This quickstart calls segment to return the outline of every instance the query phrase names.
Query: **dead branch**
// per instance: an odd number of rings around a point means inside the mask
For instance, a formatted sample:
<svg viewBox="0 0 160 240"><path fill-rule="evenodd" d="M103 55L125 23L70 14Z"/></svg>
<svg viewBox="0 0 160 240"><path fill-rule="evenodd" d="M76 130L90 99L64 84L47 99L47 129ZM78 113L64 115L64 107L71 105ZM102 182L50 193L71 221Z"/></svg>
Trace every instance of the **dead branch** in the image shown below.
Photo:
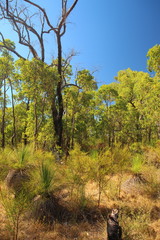
<svg viewBox="0 0 160 240"><path fill-rule="evenodd" d="M83 89L81 87L75 84L65 84L64 87L63 85L61 89L63 89L67 87L73 86L78 88L79 89Z"/></svg>
<svg viewBox="0 0 160 240"><path fill-rule="evenodd" d="M40 10L42 12L47 23L50 28L48 31L49 31L49 32L53 30L55 32L58 30L52 26L54 25L51 24L49 19L46 13L45 9L44 9L40 6L38 4L31 2L33 1L27 0L23 0L26 2L34 6Z"/></svg>
<svg viewBox="0 0 160 240"><path fill-rule="evenodd" d="M67 0L62 0L62 17L58 25L58 32L60 33L61 30L64 25L64 27L63 32L60 34L61 36L64 35L64 34L66 30L66 25L65 27L66 23L66 20L74 8L78 2L78 0L75 0L73 4L71 6L67 12L66 8L67 4Z"/></svg>
<svg viewBox="0 0 160 240"><path fill-rule="evenodd" d="M10 47L9 47L4 38L3 34L0 32L0 37L1 35L2 40L0 40L0 44L1 42L0 47L3 48L4 48L18 56L18 57L23 59L26 60L23 56L19 54L16 50Z"/></svg>

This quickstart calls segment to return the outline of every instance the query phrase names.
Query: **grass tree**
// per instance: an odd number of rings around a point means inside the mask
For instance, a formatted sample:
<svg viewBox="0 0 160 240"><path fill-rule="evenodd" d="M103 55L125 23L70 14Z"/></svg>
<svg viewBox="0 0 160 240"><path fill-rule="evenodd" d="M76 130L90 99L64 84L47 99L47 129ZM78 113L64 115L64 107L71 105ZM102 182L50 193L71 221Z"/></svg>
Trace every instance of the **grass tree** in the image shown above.
<svg viewBox="0 0 160 240"><path fill-rule="evenodd" d="M26 185L26 186L30 191L30 197L32 200L33 205L32 212L32 216L38 220L42 221L43 222L51 224L54 222L55 218L59 218L59 211L61 211L61 207L58 202L58 200L54 194L59 187L60 186L59 171L58 166L53 159L50 154L46 154L46 155L41 152L39 152L36 157L39 156L39 160L38 158L34 168L31 172L30 175L30 180Z"/></svg>
<svg viewBox="0 0 160 240"><path fill-rule="evenodd" d="M139 179L140 181L141 177L142 171L144 164L143 158L140 154L136 154L134 157L133 155L132 162L131 170L135 178L137 178L137 180Z"/></svg>
<svg viewBox="0 0 160 240"><path fill-rule="evenodd" d="M32 161L34 156L31 146L23 146L16 149L11 150L5 153L7 154L6 158L8 163L8 167L9 171L7 176L6 178L6 182L7 186L13 188L15 192L16 195L22 191L24 190L23 186L25 182L29 180L29 170L33 163Z"/></svg>

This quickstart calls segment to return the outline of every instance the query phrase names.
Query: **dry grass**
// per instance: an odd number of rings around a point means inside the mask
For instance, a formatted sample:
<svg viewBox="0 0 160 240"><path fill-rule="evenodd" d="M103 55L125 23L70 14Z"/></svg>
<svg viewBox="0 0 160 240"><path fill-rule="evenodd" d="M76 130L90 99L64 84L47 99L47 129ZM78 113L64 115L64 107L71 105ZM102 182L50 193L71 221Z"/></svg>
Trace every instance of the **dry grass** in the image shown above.
<svg viewBox="0 0 160 240"><path fill-rule="evenodd" d="M106 239L106 233L105 224L100 222L93 225L88 223L89 222L73 223L67 223L67 222L62 224L56 223L52 226L48 226L36 221L23 219L20 225L20 229L19 240L53 240L51 239L58 240L69 240L67 239L74 240L84 240L86 239L91 240L95 239L99 240ZM3 210L3 208L0 204L1 215L0 216L0 223L1 221L0 230L0 239L3 240L9 240L11 235L8 228L7 227L7 223L5 220L5 214Z"/></svg>
<svg viewBox="0 0 160 240"><path fill-rule="evenodd" d="M57 204L54 209L59 217L59 212L63 211L63 219L54 216L54 225L41 223L34 219L26 212L22 215L19 224L19 231L18 240L102 240L106 240L106 219L111 208L119 208L120 212L119 221L122 228L123 236L123 240L160 240L160 193L159 189L160 181L160 170L157 164L157 161L159 164L159 153L152 154L152 150L148 149L145 157L147 164L143 166L143 170L141 173L142 179L133 178L131 172L126 171L122 172L117 171L117 174L106 177L101 194L100 206L98 208L99 200L98 181L97 183L91 178L85 183L84 175L86 171L82 173L81 168L83 167L75 165L75 175L70 176L71 172L63 176L62 171L60 173L61 187L54 191L54 198L57 199ZM7 215L3 205L0 204L0 240L13 240L12 229L8 221ZM81 189L81 183L84 183L84 190L83 194L79 194L79 190ZM80 181L77 184L77 173ZM70 180L68 185L67 183L66 176ZM34 186L38 185L39 181L38 180ZM47 202L46 208L50 207ZM62 165L61 170L66 167ZM4 182L1 187L3 191ZM84 165L84 161L82 161L82 166ZM0 180L4 181L4 177ZM146 181L140 181L144 179Z"/></svg>
<svg viewBox="0 0 160 240"><path fill-rule="evenodd" d="M104 192L102 196L102 202L99 210L101 213L101 218L97 217L96 221L90 223L86 218L80 219L79 217L78 222L73 220L71 221L61 223L55 222L55 224L51 226L48 226L39 222L37 222L32 219L28 219L27 217L23 217L20 223L20 227L19 240L88 240L106 240L106 224L105 220L106 216L106 212L113 207L119 207L120 211L120 223L122 227L123 231L123 240L135 240L139 239L144 240L160 240L160 203L158 199L154 199L150 198L146 195L139 194L135 193L126 193L122 191L121 192L120 198L116 196L111 198ZM98 192L97 192L95 183L91 182L86 186L87 196L92 202L92 206L83 212L85 215L88 210L93 215L98 213L92 210L97 208L97 198ZM10 240L11 233L7 225L7 221L4 210L2 205L0 205L0 240ZM61 201L69 205L69 198L66 190L61 191ZM114 177L112 180L112 184L116 186L116 182L118 178ZM110 185L109 184L105 192L109 193L110 189ZM105 215L104 213L104 209L106 209ZM126 179L126 176L123 178Z"/></svg>

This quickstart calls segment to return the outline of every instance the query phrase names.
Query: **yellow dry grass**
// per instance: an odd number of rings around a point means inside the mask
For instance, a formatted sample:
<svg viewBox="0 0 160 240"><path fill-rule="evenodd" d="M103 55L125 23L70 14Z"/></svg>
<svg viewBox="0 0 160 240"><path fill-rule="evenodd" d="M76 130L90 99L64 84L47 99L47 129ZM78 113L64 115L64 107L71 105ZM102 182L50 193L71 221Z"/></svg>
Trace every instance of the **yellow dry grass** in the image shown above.
<svg viewBox="0 0 160 240"><path fill-rule="evenodd" d="M112 180L112 187L109 184L106 188L106 192L105 190L102 194L102 199L100 209L105 208L110 209L114 207L119 207L120 211L120 223L124 231L123 235L123 240L160 240L160 218L155 215L160 213L155 211L152 218L150 214L153 208L160 209L160 203L159 199L153 199L144 194L136 193L126 193L122 191L119 197L116 195L112 188L117 186L118 176L114 176ZM107 240L106 231L106 221L97 221L96 223L92 224L86 221L76 222L65 222L61 224L57 222L52 226L48 226L44 224L37 222L32 219L28 219L27 217L23 217L20 223L19 230L19 240L87 240ZM10 240L11 233L9 228L4 208L0 203L0 240ZM98 199L98 194L97 185L93 182L89 182L86 187L86 196L92 203L96 207ZM61 196L61 201L70 204L67 189L65 189L59 193ZM123 179L129 177L125 175ZM143 227L142 232L141 232L141 226ZM144 224L145 220L147 222Z"/></svg>

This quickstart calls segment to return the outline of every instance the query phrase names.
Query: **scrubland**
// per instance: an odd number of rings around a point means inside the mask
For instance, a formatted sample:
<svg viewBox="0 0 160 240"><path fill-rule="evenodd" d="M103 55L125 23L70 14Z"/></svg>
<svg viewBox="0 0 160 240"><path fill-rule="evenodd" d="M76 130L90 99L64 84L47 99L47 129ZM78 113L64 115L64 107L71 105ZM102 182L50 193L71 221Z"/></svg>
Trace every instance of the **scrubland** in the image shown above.
<svg viewBox="0 0 160 240"><path fill-rule="evenodd" d="M28 240L38 239L49 240L53 239L58 240L102 240L107 239L106 230L106 224L107 216L112 208L118 208L120 213L119 220L123 233L123 240L160 240L160 142L153 146L144 146L136 144L122 147L118 145L111 149L104 149L100 151L92 151L88 153L83 152L78 145L71 151L68 157L57 158L54 153L39 150L35 150L30 146L13 149L6 148L1 151L0 158L0 229L0 240Z"/></svg>

